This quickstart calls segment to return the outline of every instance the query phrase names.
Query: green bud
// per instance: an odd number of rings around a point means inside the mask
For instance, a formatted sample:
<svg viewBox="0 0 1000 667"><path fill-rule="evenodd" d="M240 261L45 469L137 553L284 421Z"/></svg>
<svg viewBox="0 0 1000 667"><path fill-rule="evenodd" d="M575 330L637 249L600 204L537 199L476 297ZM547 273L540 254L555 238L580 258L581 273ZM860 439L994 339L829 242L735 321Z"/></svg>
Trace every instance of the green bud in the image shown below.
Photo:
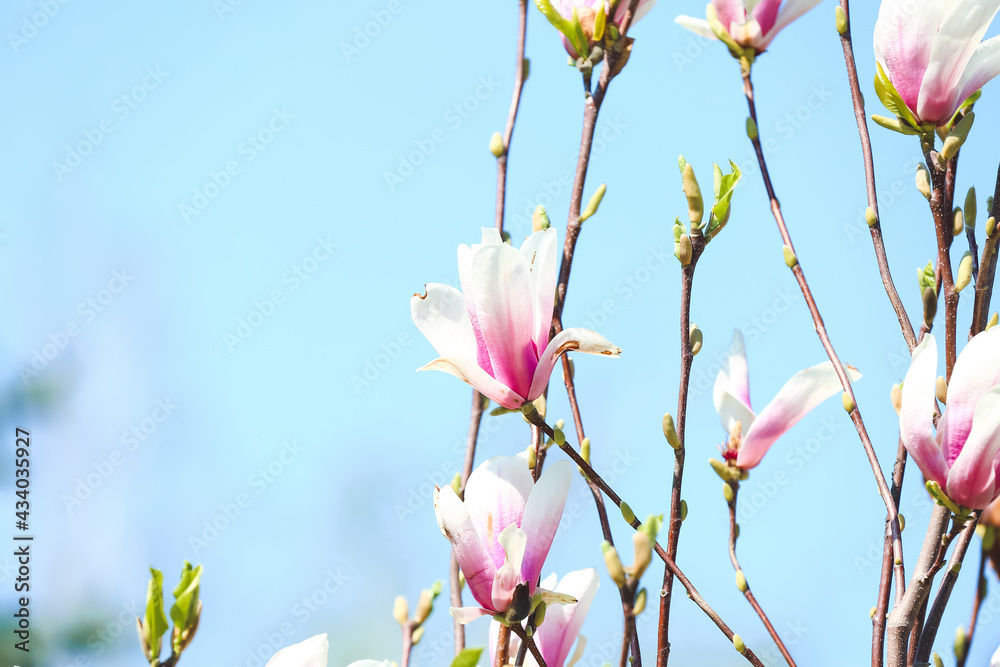
<svg viewBox="0 0 1000 667"><path fill-rule="evenodd" d="M615 548L609 542L604 541L601 546L606 566L611 578L620 589L626 585L626 576L622 564Z"/></svg>
<svg viewBox="0 0 1000 667"><path fill-rule="evenodd" d="M964 627L960 626L956 629L954 645L954 652L957 660L962 660L965 654L967 647L967 639Z"/></svg>
<svg viewBox="0 0 1000 667"><path fill-rule="evenodd" d="M404 596L400 595L395 598L393 609L393 617L398 624L402 625L406 623L408 619L408 602Z"/></svg>
<svg viewBox="0 0 1000 667"><path fill-rule="evenodd" d="M511 236L509 232L507 231L503 231L501 235L502 237L502 241L507 244L511 244Z"/></svg>
<svg viewBox="0 0 1000 667"><path fill-rule="evenodd" d="M678 251L678 258L683 266L687 266L691 263L693 256L693 249L690 237L686 234L682 234L679 239L677 253Z"/></svg>
<svg viewBox="0 0 1000 667"><path fill-rule="evenodd" d="M933 651L932 656L934 667L944 667L943 661L939 655Z"/></svg>
<svg viewBox="0 0 1000 667"><path fill-rule="evenodd" d="M740 635L734 634L732 638L733 645L736 651L741 654L744 654L746 650L745 644Z"/></svg>
<svg viewBox="0 0 1000 667"><path fill-rule="evenodd" d="M951 571L952 573L958 575L962 567L962 563L961 562L957 562L952 566Z"/></svg>
<svg viewBox="0 0 1000 667"><path fill-rule="evenodd" d="M505 149L502 135L498 132L494 132L490 140L489 147L491 153L497 158L502 157L505 153Z"/></svg>
<svg viewBox="0 0 1000 667"><path fill-rule="evenodd" d="M973 263L973 258L970 252L966 251L961 259L957 276L954 287L955 293L960 292L971 283Z"/></svg>
<svg viewBox="0 0 1000 667"><path fill-rule="evenodd" d="M919 135L920 131L912 127L907 123L896 117L890 118L876 114L873 114L871 117L874 122L885 128L905 135Z"/></svg>
<svg viewBox="0 0 1000 667"><path fill-rule="evenodd" d="M565 426L565 421L562 419L558 419L554 424L554 428L556 429L563 430Z"/></svg>
<svg viewBox="0 0 1000 667"><path fill-rule="evenodd" d="M533 470L536 466L537 462L537 459L534 446L529 444L525 451L527 456L528 462L528 468Z"/></svg>
<svg viewBox="0 0 1000 667"><path fill-rule="evenodd" d="M748 138L753 141L758 139L759 134L757 125L753 118L748 116L747 119L746 126Z"/></svg>
<svg viewBox="0 0 1000 667"><path fill-rule="evenodd" d="M620 506L620 510L625 521L630 525L634 523L636 519L634 513L630 507L626 502L622 501Z"/></svg>
<svg viewBox="0 0 1000 667"><path fill-rule="evenodd" d="M940 157L945 163L951 160L958 152L967 139L975 118L974 112L969 111L953 128L944 141L940 153Z"/></svg>
<svg viewBox="0 0 1000 667"><path fill-rule="evenodd" d="M645 609L647 601L647 592L645 588L641 588L636 595L633 605L633 609L632 611L633 617L640 615Z"/></svg>
<svg viewBox="0 0 1000 667"><path fill-rule="evenodd" d="M553 439L558 446L562 447L565 443L565 436L564 432L560 429L557 428L553 430Z"/></svg>
<svg viewBox="0 0 1000 667"><path fill-rule="evenodd" d="M936 380L936 399L944 405L947 405L947 380L942 376L938 376Z"/></svg>
<svg viewBox="0 0 1000 667"><path fill-rule="evenodd" d="M460 472L456 472L450 484L451 487L456 494L459 495L461 491L461 478L462 476Z"/></svg>
<svg viewBox="0 0 1000 667"><path fill-rule="evenodd" d="M735 577L737 588L742 592L746 592L748 589L748 585L744 574L742 570L738 569L736 572Z"/></svg>
<svg viewBox="0 0 1000 667"><path fill-rule="evenodd" d="M960 235L964 231L965 221L964 211L959 207L955 207L953 214L953 235L956 236Z"/></svg>
<svg viewBox="0 0 1000 667"><path fill-rule="evenodd" d="M918 190L926 199L930 200L931 196L931 178L926 166L923 164L918 164L916 172L916 185Z"/></svg>
<svg viewBox="0 0 1000 667"><path fill-rule="evenodd" d="M993 232L995 229L995 219L992 215L987 219L986 228L986 232L987 236L992 236Z"/></svg>
<svg viewBox="0 0 1000 667"><path fill-rule="evenodd" d="M738 468L730 466L723 462L710 458L709 463L713 469L719 476L722 480L727 482L732 481L737 481L740 479L742 471Z"/></svg>
<svg viewBox="0 0 1000 667"><path fill-rule="evenodd" d="M992 527L981 526L979 526L984 528L984 532L982 536L982 546L983 550L988 551L992 550L996 537L996 530Z"/></svg>
<svg viewBox="0 0 1000 667"><path fill-rule="evenodd" d="M663 521L663 514L657 515L650 514L646 518L639 530L644 533L649 537L651 542L655 541L658 534L662 527Z"/></svg>
<svg viewBox="0 0 1000 667"><path fill-rule="evenodd" d="M546 603L544 601L540 601L534 612L534 626L536 627L540 626L543 622L545 618L547 607Z"/></svg>
<svg viewBox="0 0 1000 667"><path fill-rule="evenodd" d="M551 226L545 207L542 205L538 205L535 210L532 216L532 226L533 232L541 231L547 229Z"/></svg>
<svg viewBox="0 0 1000 667"><path fill-rule="evenodd" d="M581 444L581 456L589 465L591 460L591 443L589 438L584 438Z"/></svg>
<svg viewBox="0 0 1000 667"><path fill-rule="evenodd" d="M522 65L522 80L525 81L529 78L530 74L530 58L524 58Z"/></svg>
<svg viewBox="0 0 1000 667"><path fill-rule="evenodd" d="M424 623L430 615L433 609L433 592L427 589L423 589L420 594L414 616L414 621L419 625Z"/></svg>
<svg viewBox="0 0 1000 667"><path fill-rule="evenodd" d="M937 295L935 291L932 287L927 287L923 294L923 306L925 323L929 326L933 323L934 318L936 314L937 304Z"/></svg>
<svg viewBox="0 0 1000 667"><path fill-rule="evenodd" d="M877 608L874 606L870 608L869 614L870 618L873 618L877 611Z"/></svg>
<svg viewBox="0 0 1000 667"><path fill-rule="evenodd" d="M850 394L846 392L843 392L842 397L843 407L849 414L855 410L855 405L853 400Z"/></svg>
<svg viewBox="0 0 1000 667"><path fill-rule="evenodd" d="M637 531L633 533L634 558L632 570L632 576L636 579L640 578L650 564L652 559L652 542L647 534L642 531Z"/></svg>
<svg viewBox="0 0 1000 667"><path fill-rule="evenodd" d="M786 245L783 245L783 250L784 260L788 268L794 268L798 263L797 258L794 252L791 248Z"/></svg>
<svg viewBox="0 0 1000 667"><path fill-rule="evenodd" d="M425 631L425 626L420 626L415 629L412 633L411 638L411 643L415 646L419 643L423 636Z"/></svg>
<svg viewBox="0 0 1000 667"><path fill-rule="evenodd" d="M988 330L994 326L996 326L1000 320L1000 317L998 317L998 313L995 311L991 317L987 325L986 330Z"/></svg>
<svg viewBox="0 0 1000 667"><path fill-rule="evenodd" d="M879 221L876 215L874 210L870 206L866 208L865 216L866 222L869 227L874 227Z"/></svg>
<svg viewBox="0 0 1000 667"><path fill-rule="evenodd" d="M735 496L734 491L732 487L729 483L725 483L723 487L723 495L727 503L733 502Z"/></svg>
<svg viewBox="0 0 1000 667"><path fill-rule="evenodd" d="M835 8L835 23L838 34L843 35L849 30L848 18L842 7L838 5Z"/></svg>
<svg viewBox="0 0 1000 667"><path fill-rule="evenodd" d="M904 515L900 514L897 515L899 526L900 532L902 532L905 528L905 519Z"/></svg>
<svg viewBox="0 0 1000 667"><path fill-rule="evenodd" d="M692 323L690 326L690 339L692 355L697 355L701 349L703 344L703 336L702 331L698 328L696 324Z"/></svg>
<svg viewBox="0 0 1000 667"><path fill-rule="evenodd" d="M606 184L602 183L592 196L586 208L579 218L580 222L582 222L593 216L597 211L600 204L606 192Z"/></svg>
<svg viewBox="0 0 1000 667"><path fill-rule="evenodd" d="M686 519L688 511L688 506L685 500L682 499L680 505L680 511L679 509L680 519L682 522Z"/></svg>
<svg viewBox="0 0 1000 667"><path fill-rule="evenodd" d="M665 413L662 422L663 433L666 439L673 449L679 449L681 445L678 435L676 431L673 418L670 413Z"/></svg>
<svg viewBox="0 0 1000 667"><path fill-rule="evenodd" d="M739 524L736 524L735 529L735 537L738 539L740 535L740 528Z"/></svg>
<svg viewBox="0 0 1000 667"><path fill-rule="evenodd" d="M975 225L977 216L977 203L975 187L974 186L969 189L966 197L964 206L965 216L965 223L969 229L975 229Z"/></svg>
<svg viewBox="0 0 1000 667"><path fill-rule="evenodd" d="M704 202L701 191L695 176L693 168L686 162L682 169L682 185L688 204L689 219L694 229L700 226L704 216Z"/></svg>

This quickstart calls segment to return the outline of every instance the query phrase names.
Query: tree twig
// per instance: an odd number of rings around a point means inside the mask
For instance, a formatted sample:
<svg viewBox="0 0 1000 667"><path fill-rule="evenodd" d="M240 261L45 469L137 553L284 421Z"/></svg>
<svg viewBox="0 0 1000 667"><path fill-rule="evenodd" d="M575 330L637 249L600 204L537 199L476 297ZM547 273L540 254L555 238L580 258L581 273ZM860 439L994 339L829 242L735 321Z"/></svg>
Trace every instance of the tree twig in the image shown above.
<svg viewBox="0 0 1000 667"><path fill-rule="evenodd" d="M497 159L497 167L498 173L497 182L496 213L495 226L502 234L504 227L507 164L512 136L518 112L521 96L525 81L525 50L527 23L527 0L518 0L519 10L519 23L517 47L517 58L513 92L503 139L503 152Z"/></svg>

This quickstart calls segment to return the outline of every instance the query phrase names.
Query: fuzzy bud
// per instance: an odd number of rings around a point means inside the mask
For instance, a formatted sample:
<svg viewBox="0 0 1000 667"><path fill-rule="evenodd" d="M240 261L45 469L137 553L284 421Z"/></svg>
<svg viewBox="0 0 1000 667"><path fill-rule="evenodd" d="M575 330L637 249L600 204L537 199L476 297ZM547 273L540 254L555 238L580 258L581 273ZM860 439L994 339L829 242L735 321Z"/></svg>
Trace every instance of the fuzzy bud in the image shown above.
<svg viewBox="0 0 1000 667"><path fill-rule="evenodd" d="M645 588L642 588L636 595L633 605L632 613L633 617L640 615L644 611L647 601L647 592Z"/></svg>
<svg viewBox="0 0 1000 667"><path fill-rule="evenodd" d="M977 214L977 203L975 187L970 187L966 197L964 206L965 222L966 226L970 229L975 229Z"/></svg>
<svg viewBox="0 0 1000 667"><path fill-rule="evenodd" d="M960 292L971 283L973 264L973 258L970 252L966 251L960 261L959 267L954 287L956 293Z"/></svg>
<svg viewBox="0 0 1000 667"><path fill-rule="evenodd" d="M736 572L735 577L737 587L740 591L745 593L749 588L744 574L742 570L738 569Z"/></svg>
<svg viewBox="0 0 1000 667"><path fill-rule="evenodd" d="M423 636L426 628L422 626L420 626L413 631L411 637L411 643L415 646L419 643Z"/></svg>
<svg viewBox="0 0 1000 667"><path fill-rule="evenodd" d="M987 236L992 236L995 229L995 219L992 215L987 219L986 226L986 232Z"/></svg>
<svg viewBox="0 0 1000 667"><path fill-rule="evenodd" d="M393 617L398 624L402 625L406 623L408 619L408 603L405 597L400 595L395 598L393 609Z"/></svg>
<svg viewBox="0 0 1000 667"><path fill-rule="evenodd" d="M536 628L542 624L545 618L547 607L546 603L544 601L540 601L534 612L534 625Z"/></svg>
<svg viewBox="0 0 1000 667"><path fill-rule="evenodd" d="M632 575L635 579L639 579L651 563L652 557L652 543L648 535L641 531L633 532L634 560L632 570Z"/></svg>
<svg viewBox="0 0 1000 667"><path fill-rule="evenodd" d="M934 667L944 667L944 663L939 654L933 651L932 656Z"/></svg>
<svg viewBox="0 0 1000 667"><path fill-rule="evenodd" d="M849 414L855 410L855 404L853 399L849 393L843 391L842 397L843 407Z"/></svg>
<svg viewBox="0 0 1000 667"><path fill-rule="evenodd" d="M732 503L735 496L734 491L732 487L729 483L725 483L723 487L723 496L727 503Z"/></svg>
<svg viewBox="0 0 1000 667"><path fill-rule="evenodd" d="M788 246L784 244L783 249L784 260L788 268L793 268L797 266L798 262L797 258L793 250Z"/></svg>
<svg viewBox="0 0 1000 667"><path fill-rule="evenodd" d="M738 653L743 654L746 652L746 647L744 642L739 634L734 634L732 638L733 645L735 649Z"/></svg>
<svg viewBox="0 0 1000 667"><path fill-rule="evenodd" d="M748 137L752 142L758 138L758 128L756 123L752 117L747 117L746 127Z"/></svg>
<svg viewBox="0 0 1000 667"><path fill-rule="evenodd" d="M936 390L936 398L941 404L946 405L947 403L947 380L942 376L937 376L935 388Z"/></svg>
<svg viewBox="0 0 1000 667"><path fill-rule="evenodd" d="M606 192L606 184L602 183L592 196L586 208L580 216L579 220L581 222L595 215Z"/></svg>
<svg viewBox="0 0 1000 667"><path fill-rule="evenodd" d="M842 35L846 33L849 28L847 15L841 6L835 6L835 23L838 34Z"/></svg>
<svg viewBox="0 0 1000 667"><path fill-rule="evenodd" d="M1000 317L996 311L995 311L988 322L986 329L987 330L997 325L1000 320Z"/></svg>
<svg viewBox="0 0 1000 667"><path fill-rule="evenodd" d="M893 385L890 395L891 402L898 416L901 409L901 405L902 383L898 383Z"/></svg>
<svg viewBox="0 0 1000 667"><path fill-rule="evenodd" d="M915 180L918 191L929 201L931 197L931 178L926 166L922 164L917 165Z"/></svg>
<svg viewBox="0 0 1000 667"><path fill-rule="evenodd" d="M490 152L497 158L502 157L505 153L505 149L502 136L499 132L495 132L491 137L489 145Z"/></svg>
<svg viewBox="0 0 1000 667"><path fill-rule="evenodd" d="M694 173L693 167L689 163L685 163L682 169L682 185L688 204L689 219L693 227L697 228L700 226L704 216L704 202L702 194Z"/></svg>
<svg viewBox="0 0 1000 667"><path fill-rule="evenodd" d="M581 456L586 463L590 464L591 460L591 443L589 438L584 438L581 444Z"/></svg>
<svg viewBox="0 0 1000 667"><path fill-rule="evenodd" d="M690 336L691 349L692 355L697 355L701 350L703 343L703 334L696 324L692 323L690 326L689 336Z"/></svg>
<svg viewBox="0 0 1000 667"><path fill-rule="evenodd" d="M626 585L626 577L623 566L615 548L609 542L604 541L601 546L606 566L611 578L620 589Z"/></svg>
<svg viewBox="0 0 1000 667"><path fill-rule="evenodd" d="M680 521L685 521L687 517L688 510L688 506L685 500L682 499L680 503L679 514Z"/></svg>
<svg viewBox="0 0 1000 667"><path fill-rule="evenodd" d="M678 241L678 258L682 266L687 266L691 263L693 256L693 249L690 237L686 234L682 234Z"/></svg>
<svg viewBox="0 0 1000 667"><path fill-rule="evenodd" d="M954 651L956 658L961 661L963 658L967 649L967 639L964 627L959 626L956 630L954 645Z"/></svg>
<svg viewBox="0 0 1000 667"><path fill-rule="evenodd" d="M545 207L542 205L538 205L535 210L532 216L532 227L533 233L547 229L551 226Z"/></svg>
<svg viewBox="0 0 1000 667"><path fill-rule="evenodd" d="M878 224L879 221L874 210L870 206L866 208L865 214L866 222L869 227L873 227Z"/></svg>
<svg viewBox="0 0 1000 667"><path fill-rule="evenodd" d="M681 445L674 423L673 416L669 413L665 413L662 422L663 434L672 448L679 449Z"/></svg>
<svg viewBox="0 0 1000 667"><path fill-rule="evenodd" d="M953 235L956 236L960 235L964 231L965 223L965 216L963 210L959 207L955 207L953 211Z"/></svg>
<svg viewBox="0 0 1000 667"><path fill-rule="evenodd" d="M625 521L631 526L636 520L634 512L626 502L622 501L620 506L620 510Z"/></svg>
<svg viewBox="0 0 1000 667"><path fill-rule="evenodd" d="M934 318L936 314L937 304L937 295L933 287L928 287L924 290L923 297L924 322L929 326L933 323Z"/></svg>

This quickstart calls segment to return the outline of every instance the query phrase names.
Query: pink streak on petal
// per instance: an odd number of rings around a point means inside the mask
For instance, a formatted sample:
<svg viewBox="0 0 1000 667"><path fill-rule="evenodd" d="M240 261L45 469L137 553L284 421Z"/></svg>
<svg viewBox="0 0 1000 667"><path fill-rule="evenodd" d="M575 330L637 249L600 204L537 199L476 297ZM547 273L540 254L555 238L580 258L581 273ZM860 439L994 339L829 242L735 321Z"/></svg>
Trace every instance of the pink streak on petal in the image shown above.
<svg viewBox="0 0 1000 667"><path fill-rule="evenodd" d="M937 354L936 341L933 335L927 334L922 341L913 351L910 366L904 379L901 397L900 422L900 435L908 452L928 480L938 482L944 489L947 480L948 470L939 441L941 433L935 438L933 422L935 405ZM946 413L938 425L943 432L950 417Z"/></svg>
<svg viewBox="0 0 1000 667"><path fill-rule="evenodd" d="M524 458L499 456L485 461L470 474L465 493L465 507L486 552L490 555L495 571L504 565L505 555L503 548L497 540L501 532L509 525L521 526L526 503L533 486L531 474Z"/></svg>
<svg viewBox="0 0 1000 667"><path fill-rule="evenodd" d="M487 605L491 604L492 588L496 568L485 549L465 506L449 485L435 490L434 499L435 514L440 529L453 545L456 556L472 595L480 604Z"/></svg>
<svg viewBox="0 0 1000 667"><path fill-rule="evenodd" d="M572 463L566 461L559 461L549 467L534 486L527 500L521 525L527 537L527 546L521 569L522 580L530 582L532 590L539 576L558 527L566 501L574 472Z"/></svg>
<svg viewBox="0 0 1000 667"><path fill-rule="evenodd" d="M947 421L942 428L947 449L945 453L948 464L952 465L957 458L973 426L973 418L977 405L984 394L1000 382L1000 328L995 327L973 337L962 351L955 365L948 388Z"/></svg>

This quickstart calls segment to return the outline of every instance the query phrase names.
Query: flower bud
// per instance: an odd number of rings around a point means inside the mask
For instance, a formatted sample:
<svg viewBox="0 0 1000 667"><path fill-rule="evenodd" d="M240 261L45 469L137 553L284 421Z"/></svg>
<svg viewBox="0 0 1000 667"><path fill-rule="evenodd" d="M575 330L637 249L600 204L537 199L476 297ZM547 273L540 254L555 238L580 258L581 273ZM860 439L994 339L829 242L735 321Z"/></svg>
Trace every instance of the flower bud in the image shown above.
<svg viewBox="0 0 1000 667"><path fill-rule="evenodd" d="M645 609L647 601L647 592L645 588L642 588L637 594L633 603L632 615L635 617L641 614Z"/></svg>
<svg viewBox="0 0 1000 667"><path fill-rule="evenodd" d="M723 496L727 503L732 503L735 496L734 491L732 487L729 483L725 483L723 487Z"/></svg>
<svg viewBox="0 0 1000 667"><path fill-rule="evenodd" d="M677 432L675 428L674 421L670 413L665 413L662 422L663 434L672 448L679 449L681 445Z"/></svg>
<svg viewBox="0 0 1000 667"><path fill-rule="evenodd" d="M505 149L502 136L499 132L494 132L490 140L489 147L491 153L497 158L502 157L505 153Z"/></svg>
<svg viewBox="0 0 1000 667"><path fill-rule="evenodd" d="M940 154L941 160L946 163L955 157L967 139L975 119L975 112L969 111L952 129L944 141Z"/></svg>
<svg viewBox="0 0 1000 667"><path fill-rule="evenodd" d="M744 574L742 570L738 569L735 575L736 583L737 587L740 591L745 593L748 589L748 585Z"/></svg>
<svg viewBox="0 0 1000 667"><path fill-rule="evenodd" d="M592 196L586 208L580 216L579 221L582 222L596 214L600 204L606 192L606 184L602 183Z"/></svg>
<svg viewBox="0 0 1000 667"><path fill-rule="evenodd" d="M992 236L993 232L995 229L995 219L992 215L987 219L986 226L986 232L987 236Z"/></svg>
<svg viewBox="0 0 1000 667"><path fill-rule="evenodd" d="M975 229L975 226L977 214L977 204L975 186L969 188L966 198L964 207L965 217L965 223L969 229Z"/></svg>
<svg viewBox="0 0 1000 667"><path fill-rule="evenodd" d="M411 642L414 647L419 643L423 636L426 628L424 626L420 626L413 631L411 635Z"/></svg>
<svg viewBox="0 0 1000 667"><path fill-rule="evenodd" d="M537 459L534 446L529 444L526 448L527 464L528 468L532 470L536 467L537 463Z"/></svg>
<svg viewBox="0 0 1000 667"><path fill-rule="evenodd" d="M926 166L922 164L918 164L916 171L916 186L918 190L926 199L930 200L931 196L931 178Z"/></svg>
<svg viewBox="0 0 1000 667"><path fill-rule="evenodd" d="M393 609L393 617L399 625L403 625L408 621L408 602L404 596L400 595L395 598Z"/></svg>
<svg viewBox="0 0 1000 667"><path fill-rule="evenodd" d="M553 430L553 439L558 446L562 447L565 443L565 434L561 429L557 428Z"/></svg>
<svg viewBox="0 0 1000 667"><path fill-rule="evenodd" d="M746 126L748 138L753 141L758 139L759 134L757 125L753 118L748 116L747 119Z"/></svg>
<svg viewBox="0 0 1000 667"><path fill-rule="evenodd" d="M966 251L960 261L959 267L954 287L954 292L959 293L971 283L973 264L973 258L970 251Z"/></svg>
<svg viewBox="0 0 1000 667"><path fill-rule="evenodd" d="M953 211L953 235L956 236L960 235L964 231L965 221L964 211L959 207L955 207Z"/></svg>
<svg viewBox="0 0 1000 667"><path fill-rule="evenodd" d="M703 343L703 336L702 331L698 328L696 324L692 323L690 326L689 338L690 336L691 349L692 355L697 355L701 350Z"/></svg>
<svg viewBox="0 0 1000 667"><path fill-rule="evenodd" d="M680 503L679 513L679 517L682 522L686 519L688 511L688 506L685 500L682 499Z"/></svg>
<svg viewBox="0 0 1000 667"><path fill-rule="evenodd" d="M897 514L897 517L899 525L900 532L902 532L905 528L905 519L904 515L900 514Z"/></svg>
<svg viewBox="0 0 1000 667"><path fill-rule="evenodd" d="M589 438L584 438L581 444L581 456L589 465L591 460L591 443Z"/></svg>
<svg viewBox="0 0 1000 667"><path fill-rule="evenodd" d="M693 249L690 237L686 234L682 234L679 239L677 253L678 251L678 258L683 266L687 266L691 263L693 256Z"/></svg>
<svg viewBox="0 0 1000 667"><path fill-rule="evenodd" d="M787 245L783 245L783 250L784 260L788 268L794 268L798 263L797 258L793 250Z"/></svg>
<svg viewBox="0 0 1000 667"><path fill-rule="evenodd" d="M689 163L685 163L682 169L682 187L687 199L689 218L693 228L698 228L703 220L704 214L704 202L701 191L695 176L693 168Z"/></svg>
<svg viewBox="0 0 1000 667"><path fill-rule="evenodd" d="M877 608L873 606L873 607L870 608L869 614L870 618L873 618L877 611Z"/></svg>
<svg viewBox="0 0 1000 667"><path fill-rule="evenodd" d="M933 651L932 656L934 667L944 667L944 665L940 655Z"/></svg>
<svg viewBox="0 0 1000 667"><path fill-rule="evenodd" d="M901 405L902 383L898 383L893 385L890 395L891 402L898 416L901 409Z"/></svg>
<svg viewBox="0 0 1000 667"><path fill-rule="evenodd" d="M543 622L545 618L547 607L546 603L544 601L540 601L534 612L534 620L533 624L536 628L540 626Z"/></svg>
<svg viewBox="0 0 1000 667"><path fill-rule="evenodd" d="M640 578L650 564L652 559L652 543L648 536L643 531L637 531L633 533L633 542L635 555L631 574L636 579Z"/></svg>
<svg viewBox="0 0 1000 667"><path fill-rule="evenodd" d="M530 59L526 57L523 59L522 66L523 70L522 75L522 80L525 81L529 78L530 74Z"/></svg>
<svg viewBox="0 0 1000 667"><path fill-rule="evenodd" d="M838 34L843 35L849 30L848 18L842 7L838 5L835 8L835 23Z"/></svg>
<svg viewBox="0 0 1000 667"><path fill-rule="evenodd" d="M1000 317L996 311L995 311L988 322L986 329L987 330L997 325L1000 320Z"/></svg>
<svg viewBox="0 0 1000 667"><path fill-rule="evenodd" d="M954 645L954 652L957 659L961 661L965 654L967 647L967 639L964 627L960 626L956 629Z"/></svg>
<svg viewBox="0 0 1000 667"><path fill-rule="evenodd" d="M744 654L746 650L745 644L740 635L734 634L732 638L733 645L736 651L740 653L740 654Z"/></svg>
<svg viewBox="0 0 1000 667"><path fill-rule="evenodd" d="M848 392L843 392L842 397L843 407L849 414L855 410L855 404L853 399Z"/></svg>
<svg viewBox="0 0 1000 667"><path fill-rule="evenodd" d="M532 228L533 232L543 231L551 226L545 207L542 205L538 205L535 210L532 216Z"/></svg>
<svg viewBox="0 0 1000 667"><path fill-rule="evenodd" d="M876 215L874 210L870 206L866 208L865 214L866 222L869 227L874 227L879 221Z"/></svg>
<svg viewBox="0 0 1000 667"><path fill-rule="evenodd" d="M923 306L925 323L929 328L932 324L936 314L937 304L937 295L935 291L932 287L928 287L924 290L923 297Z"/></svg>
<svg viewBox="0 0 1000 667"><path fill-rule="evenodd" d="M941 404L946 405L947 403L947 380L942 376L937 376L935 388L936 390L936 398Z"/></svg>
<svg viewBox="0 0 1000 667"><path fill-rule="evenodd" d="M460 472L456 472L450 484L451 487L455 493L461 497L461 486L462 488L461 479L462 476Z"/></svg>
<svg viewBox="0 0 1000 667"><path fill-rule="evenodd" d="M620 505L620 510L624 519L630 525L634 523L636 519L633 511L630 507L626 502L622 501Z"/></svg>
<svg viewBox="0 0 1000 667"><path fill-rule="evenodd" d="M601 546L604 557L605 563L611 578L620 589L626 585L626 576L622 564L615 548L609 542L604 541Z"/></svg>

